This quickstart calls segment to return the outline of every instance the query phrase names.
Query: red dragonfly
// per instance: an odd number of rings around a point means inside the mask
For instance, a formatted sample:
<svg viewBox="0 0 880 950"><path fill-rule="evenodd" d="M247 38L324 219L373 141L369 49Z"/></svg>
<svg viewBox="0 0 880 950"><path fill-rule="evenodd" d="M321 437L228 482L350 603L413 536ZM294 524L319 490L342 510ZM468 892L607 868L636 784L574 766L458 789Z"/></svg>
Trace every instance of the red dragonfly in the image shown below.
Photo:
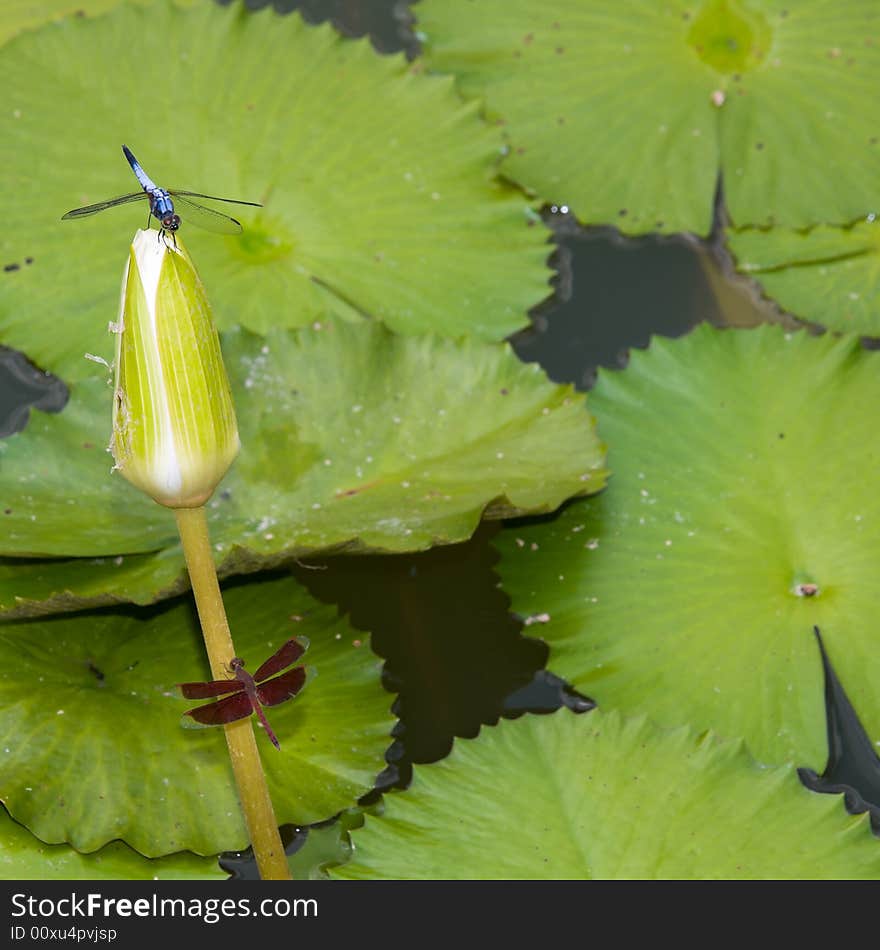
<svg viewBox="0 0 880 950"><path fill-rule="evenodd" d="M189 699L203 699L225 696L216 702L189 710L184 714L200 725L221 725L242 719L255 713L273 744L280 750L280 745L263 712L262 706L275 706L297 696L307 681L307 670L302 665L276 676L279 672L297 661L309 646L305 638L290 639L252 674L244 669L245 661L237 656L230 661L228 669L233 679L178 684L183 696Z"/></svg>

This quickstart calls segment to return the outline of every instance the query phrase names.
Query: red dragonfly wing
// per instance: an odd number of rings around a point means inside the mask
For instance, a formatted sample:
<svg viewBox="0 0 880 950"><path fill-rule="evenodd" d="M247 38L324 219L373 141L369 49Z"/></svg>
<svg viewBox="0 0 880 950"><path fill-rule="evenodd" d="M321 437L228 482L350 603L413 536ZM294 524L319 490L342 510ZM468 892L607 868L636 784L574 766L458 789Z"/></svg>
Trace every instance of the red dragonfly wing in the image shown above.
<svg viewBox="0 0 880 950"><path fill-rule="evenodd" d="M190 717L198 723L204 725L220 725L242 719L250 715L254 710L249 697L245 692L221 699L216 702L187 711L184 715Z"/></svg>
<svg viewBox="0 0 880 950"><path fill-rule="evenodd" d="M300 658L308 647L308 642L303 638L295 638L288 641L259 667L253 675L256 682L269 678L289 666Z"/></svg>
<svg viewBox="0 0 880 950"><path fill-rule="evenodd" d="M298 694L305 684L307 677L307 670L303 667L298 667L257 686L257 696L262 706L273 706L282 703Z"/></svg>
<svg viewBox="0 0 880 950"><path fill-rule="evenodd" d="M200 682L194 682L178 684L183 696L189 699L201 699L210 698L243 689L243 685L238 679L234 679Z"/></svg>

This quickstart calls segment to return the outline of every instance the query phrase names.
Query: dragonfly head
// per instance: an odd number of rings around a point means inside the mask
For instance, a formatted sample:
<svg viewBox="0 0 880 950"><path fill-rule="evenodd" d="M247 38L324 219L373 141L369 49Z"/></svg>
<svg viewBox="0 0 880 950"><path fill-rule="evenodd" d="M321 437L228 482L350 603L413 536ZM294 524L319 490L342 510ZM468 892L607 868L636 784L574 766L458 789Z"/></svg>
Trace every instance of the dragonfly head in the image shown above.
<svg viewBox="0 0 880 950"><path fill-rule="evenodd" d="M229 667L230 671L234 673L241 669L245 667L245 661L241 658L237 657L233 657L229 663Z"/></svg>
<svg viewBox="0 0 880 950"><path fill-rule="evenodd" d="M161 219L162 229L174 232L180 227L180 217L175 213L164 215L164 217Z"/></svg>

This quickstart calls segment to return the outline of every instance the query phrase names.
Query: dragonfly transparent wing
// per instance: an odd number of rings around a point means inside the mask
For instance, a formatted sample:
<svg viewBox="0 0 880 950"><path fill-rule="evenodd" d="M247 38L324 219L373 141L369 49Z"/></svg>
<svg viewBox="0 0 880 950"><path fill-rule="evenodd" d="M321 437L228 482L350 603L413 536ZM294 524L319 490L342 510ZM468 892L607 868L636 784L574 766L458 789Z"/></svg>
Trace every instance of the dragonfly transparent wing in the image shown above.
<svg viewBox="0 0 880 950"><path fill-rule="evenodd" d="M180 216L182 224L192 223L206 230L224 234L239 234L243 230L240 222L229 216L184 197L180 192L169 192L172 196L175 205L175 209Z"/></svg>
<svg viewBox="0 0 880 950"><path fill-rule="evenodd" d="M190 199L196 198L255 207L263 207L258 203L220 197L175 189L168 192L175 201L179 200L182 206L179 211L184 222L191 221L202 228L220 233L235 234L242 232L242 225L235 219Z"/></svg>
<svg viewBox="0 0 880 950"><path fill-rule="evenodd" d="M97 213L111 207L128 203L147 197L146 193L142 190L86 206L70 211L62 216L62 220L86 216Z"/></svg>
<svg viewBox="0 0 880 950"><path fill-rule="evenodd" d="M236 199L230 199L182 190L177 189L173 189L168 192L173 196L181 195L190 198L197 198L228 203L257 207L262 207L263 204Z"/></svg>

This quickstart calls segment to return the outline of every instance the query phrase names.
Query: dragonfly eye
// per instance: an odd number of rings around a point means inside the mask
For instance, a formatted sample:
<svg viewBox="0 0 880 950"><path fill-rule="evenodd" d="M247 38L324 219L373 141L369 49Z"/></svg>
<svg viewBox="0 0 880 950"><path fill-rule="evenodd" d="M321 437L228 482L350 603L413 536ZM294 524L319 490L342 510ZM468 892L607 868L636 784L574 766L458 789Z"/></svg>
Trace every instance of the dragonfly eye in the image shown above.
<svg viewBox="0 0 880 950"><path fill-rule="evenodd" d="M175 231L179 228L180 222L180 217L176 214L169 215L166 215L162 220L162 227L167 230Z"/></svg>

